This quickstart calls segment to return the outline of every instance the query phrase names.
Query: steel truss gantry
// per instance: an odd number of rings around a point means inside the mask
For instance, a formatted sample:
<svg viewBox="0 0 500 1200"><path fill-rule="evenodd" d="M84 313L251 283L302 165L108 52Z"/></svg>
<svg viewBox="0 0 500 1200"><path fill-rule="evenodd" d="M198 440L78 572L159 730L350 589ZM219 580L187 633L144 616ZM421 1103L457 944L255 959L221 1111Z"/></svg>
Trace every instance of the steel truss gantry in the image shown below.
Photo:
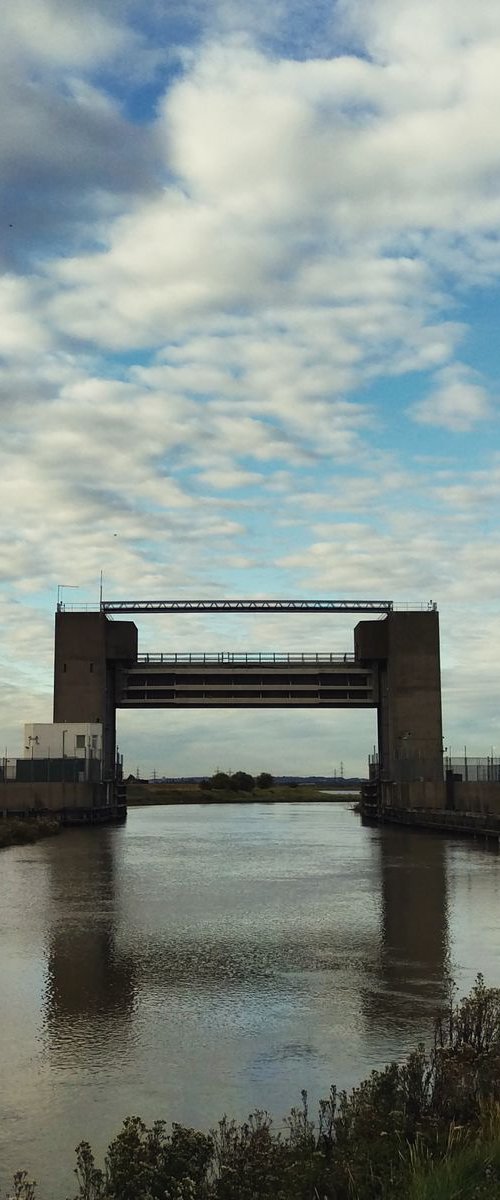
<svg viewBox="0 0 500 1200"><path fill-rule="evenodd" d="M385 600L253 600L110 600L101 602L101 611L105 613L204 613L208 612L277 613L304 613L339 612L356 613L360 612L375 613L386 613L393 610L393 602Z"/></svg>

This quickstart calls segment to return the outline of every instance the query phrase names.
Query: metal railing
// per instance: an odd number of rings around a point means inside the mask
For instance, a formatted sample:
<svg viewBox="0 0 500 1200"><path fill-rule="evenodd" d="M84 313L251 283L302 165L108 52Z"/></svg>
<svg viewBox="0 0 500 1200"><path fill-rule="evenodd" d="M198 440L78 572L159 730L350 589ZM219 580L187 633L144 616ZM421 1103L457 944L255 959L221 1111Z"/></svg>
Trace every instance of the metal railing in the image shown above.
<svg viewBox="0 0 500 1200"><path fill-rule="evenodd" d="M93 603L94 602L89 602L77 604L67 604L61 601L57 603L56 610L58 612L100 612L100 606L99 602Z"/></svg>
<svg viewBox="0 0 500 1200"><path fill-rule="evenodd" d="M228 652L224 651L212 653L182 652L145 653L137 655L137 663L141 665L148 665L197 664L201 663L216 664L272 664L276 663L295 664L315 664L330 663L356 665L355 655L348 653L320 653L314 652L308 653L266 652L244 652L240 651Z"/></svg>
<svg viewBox="0 0 500 1200"><path fill-rule="evenodd" d="M393 611L419 612L424 611L437 611L437 605L434 601L413 603L409 602L396 602L385 600L234 600L159 600L103 601L99 602L75 603L68 604L59 600L56 607L58 612L102 612L111 618L113 613L201 613L205 612L280 613L372 613L384 616Z"/></svg>
<svg viewBox="0 0 500 1200"><path fill-rule="evenodd" d="M392 606L392 611L405 612L420 612L427 611L438 612L438 604L432 600L425 603L421 602L414 603L410 602L395 602Z"/></svg>

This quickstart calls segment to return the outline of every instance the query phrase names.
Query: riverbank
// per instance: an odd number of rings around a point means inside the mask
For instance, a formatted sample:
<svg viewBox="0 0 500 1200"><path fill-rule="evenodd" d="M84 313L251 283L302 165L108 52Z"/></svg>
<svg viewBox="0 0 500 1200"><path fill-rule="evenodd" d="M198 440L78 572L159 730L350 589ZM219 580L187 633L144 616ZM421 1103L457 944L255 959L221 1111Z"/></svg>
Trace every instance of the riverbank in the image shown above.
<svg viewBox="0 0 500 1200"><path fill-rule="evenodd" d="M436 1020L433 1047L427 1054L421 1045L401 1061L374 1072L349 1094L332 1087L328 1098L320 1103L318 1122L311 1119L305 1091L300 1106L292 1108L280 1131L265 1111L254 1112L242 1125L224 1116L209 1134L174 1123L169 1132L165 1121L156 1121L149 1129L139 1117L129 1117L106 1151L104 1170L97 1166L90 1144L82 1141L77 1149L78 1200L139 1200L145 1196L167 1196L182 1200L299 1200L440 1200L455 1200L460 1196L486 1200L500 1194L500 989L486 988L480 975L470 993L456 1007L450 1003ZM23 1200L35 1200L35 1187L21 1171L14 1194Z"/></svg>
<svg viewBox="0 0 500 1200"><path fill-rule="evenodd" d="M17 845L32 844L44 838L59 834L61 830L60 822L51 818L31 819L22 820L9 818L0 819L0 849Z"/></svg>
<svg viewBox="0 0 500 1200"><path fill-rule="evenodd" d="M204 787L202 783L188 781L158 782L136 781L127 783L127 807L136 807L151 805L190 804L218 804L222 803L235 804L263 803L320 802L346 802L359 800L359 793L350 791L340 792L326 792L313 785L276 784L266 789L256 788L252 792Z"/></svg>

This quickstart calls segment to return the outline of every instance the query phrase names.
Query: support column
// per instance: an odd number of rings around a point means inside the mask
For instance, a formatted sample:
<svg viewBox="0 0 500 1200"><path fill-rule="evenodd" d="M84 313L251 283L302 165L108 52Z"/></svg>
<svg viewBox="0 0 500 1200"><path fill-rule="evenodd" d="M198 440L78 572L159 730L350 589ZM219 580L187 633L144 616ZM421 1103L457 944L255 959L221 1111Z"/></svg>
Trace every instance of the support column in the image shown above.
<svg viewBox="0 0 500 1200"><path fill-rule="evenodd" d="M360 622L355 629L356 657L378 669L379 681L378 729L381 780L396 784L419 780L443 782L441 692L439 642L439 620L437 610L390 612L383 621Z"/></svg>
<svg viewBox="0 0 500 1200"><path fill-rule="evenodd" d="M66 612L57 611L55 625L54 686L53 722L97 722L103 725L103 775L109 778L114 776L116 749L116 724L115 679L118 666L132 664L137 658L137 628L132 621L109 621L104 613Z"/></svg>

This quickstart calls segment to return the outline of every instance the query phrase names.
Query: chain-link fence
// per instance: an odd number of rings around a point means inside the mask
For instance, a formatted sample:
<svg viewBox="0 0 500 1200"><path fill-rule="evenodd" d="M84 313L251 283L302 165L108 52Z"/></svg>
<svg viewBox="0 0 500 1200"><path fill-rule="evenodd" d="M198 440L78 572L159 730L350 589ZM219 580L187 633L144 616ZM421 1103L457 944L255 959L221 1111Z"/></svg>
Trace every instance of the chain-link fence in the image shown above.
<svg viewBox="0 0 500 1200"><path fill-rule="evenodd" d="M456 778L465 782L500 783L500 757L492 755L484 757L444 755L442 766L444 779L447 772L451 771ZM398 777L404 781L427 777L431 766L433 778L440 775L440 760L430 761L427 757L409 756L399 757L397 763ZM369 779L375 779L380 774L379 755L375 752L369 755Z"/></svg>
<svg viewBox="0 0 500 1200"><path fill-rule="evenodd" d="M500 758L496 756L478 757L464 755L460 757L445 755L444 760L445 773L451 770L455 776L466 782L489 782L496 783L500 782Z"/></svg>

